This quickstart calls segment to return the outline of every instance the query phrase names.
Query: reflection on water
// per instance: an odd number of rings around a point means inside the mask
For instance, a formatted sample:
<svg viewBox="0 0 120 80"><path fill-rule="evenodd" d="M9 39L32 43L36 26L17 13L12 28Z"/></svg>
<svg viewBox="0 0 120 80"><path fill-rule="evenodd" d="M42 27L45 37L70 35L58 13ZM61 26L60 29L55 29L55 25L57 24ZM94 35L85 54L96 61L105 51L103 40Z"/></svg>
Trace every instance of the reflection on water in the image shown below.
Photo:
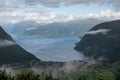
<svg viewBox="0 0 120 80"><path fill-rule="evenodd" d="M20 36L22 37L17 37L15 38L18 43L24 48L28 51L35 55L37 57L44 61L66 61L77 60L81 60L85 57L80 53L79 53L73 49L75 45L75 43L79 41L80 39L76 37L71 36L67 37L40 37L36 36L38 37L32 36Z"/></svg>

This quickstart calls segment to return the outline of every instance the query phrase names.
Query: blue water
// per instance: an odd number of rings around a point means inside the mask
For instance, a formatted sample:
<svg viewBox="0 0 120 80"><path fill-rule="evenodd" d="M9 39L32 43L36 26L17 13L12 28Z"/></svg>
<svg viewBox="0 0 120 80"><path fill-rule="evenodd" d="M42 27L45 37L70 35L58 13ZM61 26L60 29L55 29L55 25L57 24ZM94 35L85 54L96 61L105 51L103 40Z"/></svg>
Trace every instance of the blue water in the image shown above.
<svg viewBox="0 0 120 80"><path fill-rule="evenodd" d="M72 36L56 37L47 37L31 36L20 36L18 37L19 36L15 37L15 38L17 42L18 43L25 49L40 59L44 61L59 61L61 62L66 61L79 60L83 60L84 57L83 54L80 53L74 50L75 44L75 43L80 41L81 40L77 37Z"/></svg>

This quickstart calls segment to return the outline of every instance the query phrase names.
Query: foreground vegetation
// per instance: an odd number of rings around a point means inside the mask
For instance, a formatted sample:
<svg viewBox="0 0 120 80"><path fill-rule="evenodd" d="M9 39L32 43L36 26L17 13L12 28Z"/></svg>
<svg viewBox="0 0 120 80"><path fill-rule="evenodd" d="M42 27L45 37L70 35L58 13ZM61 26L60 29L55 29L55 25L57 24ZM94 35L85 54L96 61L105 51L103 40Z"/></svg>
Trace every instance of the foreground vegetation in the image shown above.
<svg viewBox="0 0 120 80"><path fill-rule="evenodd" d="M8 75L5 71L6 70L1 70L0 73L0 80L59 80L55 78L54 79L52 75L47 75L43 74L39 75L34 73L35 72L30 71L17 74L18 75L13 76L9 73Z"/></svg>
<svg viewBox="0 0 120 80"><path fill-rule="evenodd" d="M14 76L12 73L8 73L4 70L0 70L0 80L118 80L120 79L119 75L120 77L120 62L110 63L101 62L97 63L93 66L88 66L81 69L83 70L74 71L68 72L70 73L60 72L62 74L56 75L58 76L53 76L51 72L50 74L45 72L43 74L43 72L39 74L34 72L35 71L29 70L25 70L15 74Z"/></svg>
<svg viewBox="0 0 120 80"><path fill-rule="evenodd" d="M89 74L74 73L67 74L62 76L63 77L55 78L51 75L49 74L50 75L40 74L41 75L35 74L35 73L31 71L30 73L30 71L28 72L18 74L14 76L13 76L10 74L8 74L4 71L0 71L0 80L115 80L115 76L112 72L108 71L102 71L101 69L101 72L99 74L93 75L93 73Z"/></svg>

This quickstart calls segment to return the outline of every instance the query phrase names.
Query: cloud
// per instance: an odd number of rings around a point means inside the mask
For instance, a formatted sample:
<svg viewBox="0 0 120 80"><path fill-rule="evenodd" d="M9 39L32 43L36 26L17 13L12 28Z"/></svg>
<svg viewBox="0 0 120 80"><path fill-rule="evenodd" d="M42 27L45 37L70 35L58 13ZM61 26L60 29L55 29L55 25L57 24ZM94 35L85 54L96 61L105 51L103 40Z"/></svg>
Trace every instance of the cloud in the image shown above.
<svg viewBox="0 0 120 80"><path fill-rule="evenodd" d="M61 5L68 6L82 4L86 4L84 5L88 4L86 5L94 3L103 4L111 5L116 8L119 9L120 5L120 1L118 0L22 0L28 5L34 5L41 4L47 7L59 7ZM17 1L19 0L15 0Z"/></svg>
<svg viewBox="0 0 120 80"><path fill-rule="evenodd" d="M12 9L20 7L20 3L19 5L17 0L0 0L0 11L11 11Z"/></svg>
<svg viewBox="0 0 120 80"><path fill-rule="evenodd" d="M49 17L49 13L48 13L45 11L39 9L29 8L30 9L26 8L22 8L24 9L13 9L10 11L6 11L6 10L1 12L0 15L0 24L14 23L15 23L26 20L35 20L33 21L37 20L40 20L41 18L41 20L45 17Z"/></svg>
<svg viewBox="0 0 120 80"><path fill-rule="evenodd" d="M31 21L35 21L39 23L48 23L55 22L59 22L63 21L63 22L71 20L72 20L75 18L71 15L57 14L56 13L52 11L53 12L49 12L41 10L37 9L39 10L32 8L28 8L30 9L21 9L23 10L19 9L15 9L14 11L14 9L10 11L5 11L0 13L0 24L3 24L14 23L12 24L17 23L23 21L29 21L27 20Z"/></svg>
<svg viewBox="0 0 120 80"><path fill-rule="evenodd" d="M115 7L118 7L119 9L120 1L118 0L1 0L1 2L0 7L4 8L2 7L8 7L8 9L13 8L17 8L23 6L30 6L37 5L41 4L47 7L51 7L55 8L61 6L61 5L68 6L82 4L86 4L84 5L88 4L86 5L94 3L102 4L106 4L111 5Z"/></svg>
<svg viewBox="0 0 120 80"><path fill-rule="evenodd" d="M79 67L80 66L79 61L69 61L68 63L67 61L61 69L62 70L66 73L68 73L78 71Z"/></svg>
<svg viewBox="0 0 120 80"><path fill-rule="evenodd" d="M0 22L1 26L3 24L13 23L17 23L21 21L29 21L27 20L31 21L35 21L39 23L44 23L59 22L64 22L73 20L82 19L89 19L93 18L107 21L109 20L113 20L120 19L120 12L114 12L108 9L100 12L101 13L94 13L84 14L80 14L76 15L75 13L75 15L73 14L67 15L69 14L56 14L54 11L48 12L44 10L32 8L27 9L29 8L24 8L22 9L12 9L11 11L7 10L9 11L2 11L0 14Z"/></svg>
<svg viewBox="0 0 120 80"><path fill-rule="evenodd" d="M50 17L55 18L56 16L55 12L51 12L50 15Z"/></svg>
<svg viewBox="0 0 120 80"><path fill-rule="evenodd" d="M16 43L12 41L8 40L6 40L0 39L0 47L5 47L13 45L16 45Z"/></svg>
<svg viewBox="0 0 120 80"><path fill-rule="evenodd" d="M120 0L108 0L109 4L111 4L117 11L120 10L119 6L120 8Z"/></svg>
<svg viewBox="0 0 120 80"><path fill-rule="evenodd" d="M73 20L82 19L92 19L90 18L94 19L93 18L106 21L111 20L113 20L120 19L120 12L114 12L108 9L104 11L102 11L99 13L94 13L84 14L86 15L80 14L76 15L72 14L68 15L69 14L56 14L54 11L50 12L45 11L37 9L31 8L27 9L28 8L24 9L21 9L23 10L19 9L10 11L5 11L0 13L0 24L16 23L20 22L21 21L29 21L27 20L31 21L35 21L39 23L44 23L59 22L64 22Z"/></svg>
<svg viewBox="0 0 120 80"><path fill-rule="evenodd" d="M70 5L83 4L87 4L93 2L91 3L96 2L100 2L97 0L24 0L26 4L28 4L32 5L30 4L35 5L41 3L41 4L46 6L49 7L59 7L61 5L66 5L66 6ZM102 1L104 0L100 0Z"/></svg>
<svg viewBox="0 0 120 80"><path fill-rule="evenodd" d="M26 29L29 31L30 30L34 30L38 28L32 27Z"/></svg>
<svg viewBox="0 0 120 80"><path fill-rule="evenodd" d="M95 35L99 34L100 33L105 35L106 34L110 31L112 30L109 29L99 29L97 30L93 30L86 33L86 34Z"/></svg>
<svg viewBox="0 0 120 80"><path fill-rule="evenodd" d="M68 20L73 20L74 18L74 16L73 15L69 15L68 18Z"/></svg>
<svg viewBox="0 0 120 80"><path fill-rule="evenodd" d="M88 5L92 4L93 6L93 3L101 4L106 5L110 5L111 7L111 5L117 9L118 10L120 10L119 8L120 6L120 1L118 0L1 0L0 3L1 10L7 10L5 9L10 10L14 8L27 7L31 7L32 6L33 7L35 5L40 5L41 4L47 7L51 7L55 8L61 6L62 5L66 6L70 6L74 5L83 4L87 5L90 4Z"/></svg>
<svg viewBox="0 0 120 80"><path fill-rule="evenodd" d="M118 11L119 12L114 12L108 9L104 11L102 11L99 13L82 14L63 14L65 13L59 14L54 11L49 12L47 8L45 9L40 8L36 8L37 5L41 4L48 7L48 8L55 7L59 7L60 5L69 6L80 4L84 4L101 3L108 3L106 4L111 5L117 8L118 7L120 2L117 0L0 0L1 1L0 4L0 22L1 26L3 24L13 23L17 23L21 21L27 21L25 20L35 21L39 23L43 23L60 22L64 22L73 20L78 19L85 19L94 18L98 19L111 20L120 19L120 12Z"/></svg>
<svg viewBox="0 0 120 80"><path fill-rule="evenodd" d="M107 20L107 21L120 19L120 12L114 12L108 9L103 11L102 11L99 13L90 13L87 15L88 16L84 18L94 18L98 19Z"/></svg>

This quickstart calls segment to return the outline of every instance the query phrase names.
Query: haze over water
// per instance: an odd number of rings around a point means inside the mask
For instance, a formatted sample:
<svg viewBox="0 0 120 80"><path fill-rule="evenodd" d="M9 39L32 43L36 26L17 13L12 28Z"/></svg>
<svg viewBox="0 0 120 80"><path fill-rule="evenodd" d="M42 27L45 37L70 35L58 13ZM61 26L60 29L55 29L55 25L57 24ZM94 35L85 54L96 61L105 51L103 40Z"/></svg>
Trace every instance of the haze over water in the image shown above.
<svg viewBox="0 0 120 80"><path fill-rule="evenodd" d="M44 61L55 61L62 62L66 61L79 60L83 60L84 56L80 53L78 53L78 52L74 50L75 43L79 41L80 41L80 39L76 37L72 36L68 36L60 37L61 36L55 37L47 37L31 36L20 36L15 38L18 43L25 49L33 54L40 59Z"/></svg>

